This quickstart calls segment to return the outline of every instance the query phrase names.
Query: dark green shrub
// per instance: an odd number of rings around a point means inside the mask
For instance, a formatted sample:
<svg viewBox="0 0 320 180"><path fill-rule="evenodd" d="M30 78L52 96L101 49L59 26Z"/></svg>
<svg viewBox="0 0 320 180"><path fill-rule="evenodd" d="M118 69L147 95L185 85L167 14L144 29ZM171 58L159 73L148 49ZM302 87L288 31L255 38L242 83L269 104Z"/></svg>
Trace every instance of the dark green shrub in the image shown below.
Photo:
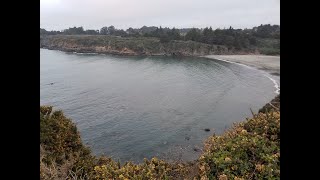
<svg viewBox="0 0 320 180"><path fill-rule="evenodd" d="M52 111L52 107L48 106L40 106L40 179L115 179L119 180L140 179L199 179L203 180L214 179L224 180L233 179L237 180L252 179L280 179L280 95L270 102L277 108L262 108L261 113L257 114L252 118L237 124L220 136L214 135L208 138L205 144L204 152L197 161L186 163L169 163L165 161L154 158L147 160L140 164L135 164L128 162L122 165L110 158L102 156L98 158L91 155L89 149L82 144L81 139L76 127L71 121L63 115L62 111Z"/></svg>

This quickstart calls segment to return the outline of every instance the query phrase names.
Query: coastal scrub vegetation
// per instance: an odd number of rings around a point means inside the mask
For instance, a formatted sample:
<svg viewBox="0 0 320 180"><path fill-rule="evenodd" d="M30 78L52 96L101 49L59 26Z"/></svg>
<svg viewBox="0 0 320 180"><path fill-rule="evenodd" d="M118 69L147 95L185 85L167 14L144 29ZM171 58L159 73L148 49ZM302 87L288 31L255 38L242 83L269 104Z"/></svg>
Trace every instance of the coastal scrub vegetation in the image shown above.
<svg viewBox="0 0 320 180"><path fill-rule="evenodd" d="M235 124L222 135L213 135L206 140L204 147L204 151L198 159L192 162L180 163L171 163L155 158L155 157L150 160L145 159L143 163L139 164L135 164L131 162L127 162L123 164L105 156L97 157L91 154L89 148L83 145L78 131L74 123L69 119L65 117L62 111L53 111L51 106L40 106L40 179L98 179L96 180L108 179L126 180L131 179L196 179L207 180L211 179L224 180L232 179L236 180L253 179L280 179L280 95L279 95L252 117L243 122Z"/></svg>
<svg viewBox="0 0 320 180"><path fill-rule="evenodd" d="M168 56L166 55L187 56L198 56L213 53L219 54L228 53L228 48L224 46L220 45L211 45L193 41L171 41L164 44L157 38L153 37L120 37L109 35L98 36L84 35L56 35L50 36L40 37L40 47L50 49L55 49L70 52L93 53L104 53L108 54L129 55L161 55Z"/></svg>
<svg viewBox="0 0 320 180"><path fill-rule="evenodd" d="M159 39L161 43L167 43L171 41L193 41L213 45L220 45L225 46L229 49L240 50L246 50L257 51L262 54L273 55L280 55L280 25L260 24L262 25L248 29L235 29L231 27L222 29L219 28L214 30L210 27L200 29L198 28L186 28L182 29L172 28L172 29L165 27L166 28L152 26L148 27L144 26L140 28L129 28L126 30L118 29L113 26L103 27L99 30L91 30L93 29L84 30L83 27L74 27L66 29L62 31L50 31L40 28L40 36L51 35L105 35L121 37L150 37Z"/></svg>

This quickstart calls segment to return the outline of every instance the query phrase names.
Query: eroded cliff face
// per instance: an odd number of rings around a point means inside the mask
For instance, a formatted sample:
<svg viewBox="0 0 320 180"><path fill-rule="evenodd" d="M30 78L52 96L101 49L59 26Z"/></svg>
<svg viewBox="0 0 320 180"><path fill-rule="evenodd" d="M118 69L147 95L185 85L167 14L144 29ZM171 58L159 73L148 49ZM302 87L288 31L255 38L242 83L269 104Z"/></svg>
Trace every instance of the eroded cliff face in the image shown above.
<svg viewBox="0 0 320 180"><path fill-rule="evenodd" d="M251 52L236 51L233 49L229 49L225 46L213 45L190 41L172 41L165 43L161 43L159 39L155 38L149 38L141 37L137 38L133 37L127 38L122 37L97 35L92 36L86 35L54 35L50 36L40 36L40 48L43 48L70 52L87 53L101 53L106 54L129 55L148 55L155 56L153 55L176 56L200 56L214 54L242 54L255 53Z"/></svg>

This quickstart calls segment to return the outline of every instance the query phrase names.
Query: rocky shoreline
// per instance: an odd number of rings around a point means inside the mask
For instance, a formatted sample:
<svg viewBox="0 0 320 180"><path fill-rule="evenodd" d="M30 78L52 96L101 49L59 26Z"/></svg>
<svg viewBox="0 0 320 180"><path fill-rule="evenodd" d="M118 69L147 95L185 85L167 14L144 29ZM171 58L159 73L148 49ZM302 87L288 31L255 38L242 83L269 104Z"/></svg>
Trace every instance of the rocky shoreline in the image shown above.
<svg viewBox="0 0 320 180"><path fill-rule="evenodd" d="M147 38L143 37L135 38L133 37L129 38L125 38L114 36L100 36L78 35L51 35L46 36L40 36L40 48L43 48L53 50L58 50L67 52L88 53L111 54L115 55L134 56L144 56L142 55L151 56L202 56L215 54L216 55L220 55L225 54L229 55L236 54L257 54L258 52L251 50L241 51L230 48L220 45L212 45L191 41L172 41L165 43L161 43L159 39L155 38Z"/></svg>

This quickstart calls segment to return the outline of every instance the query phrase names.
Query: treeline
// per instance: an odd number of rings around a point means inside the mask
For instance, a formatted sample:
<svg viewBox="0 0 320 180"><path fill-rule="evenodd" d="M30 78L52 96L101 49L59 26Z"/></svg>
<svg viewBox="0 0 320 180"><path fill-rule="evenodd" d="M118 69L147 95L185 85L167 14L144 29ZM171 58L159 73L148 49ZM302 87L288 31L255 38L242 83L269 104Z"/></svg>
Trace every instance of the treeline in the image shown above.
<svg viewBox="0 0 320 180"><path fill-rule="evenodd" d="M44 29L40 28L40 35L60 35L58 34L65 35L99 35L100 33L100 31L98 30L84 30L83 27L71 27L73 28L69 28L61 31L48 31Z"/></svg>
<svg viewBox="0 0 320 180"><path fill-rule="evenodd" d="M144 26L140 28L129 28L126 30L121 29L117 29L113 26L103 27L99 30L87 29L89 30L84 30L83 27L74 27L66 29L62 31L49 31L40 28L40 35L56 35L60 34L65 35L111 35L125 37L154 37L159 38L161 42L168 42L172 40L189 40L209 44L224 45L228 47L233 47L237 49L244 49L257 46L257 39L271 39L280 40L280 25L273 25L267 24L256 27L249 29L235 29L230 26L229 28L219 29L220 28L213 30L210 26L202 29L196 28L188 28L180 29L172 28L172 29L165 27L166 28L152 26L148 27ZM275 47L280 49L280 43L279 47Z"/></svg>

